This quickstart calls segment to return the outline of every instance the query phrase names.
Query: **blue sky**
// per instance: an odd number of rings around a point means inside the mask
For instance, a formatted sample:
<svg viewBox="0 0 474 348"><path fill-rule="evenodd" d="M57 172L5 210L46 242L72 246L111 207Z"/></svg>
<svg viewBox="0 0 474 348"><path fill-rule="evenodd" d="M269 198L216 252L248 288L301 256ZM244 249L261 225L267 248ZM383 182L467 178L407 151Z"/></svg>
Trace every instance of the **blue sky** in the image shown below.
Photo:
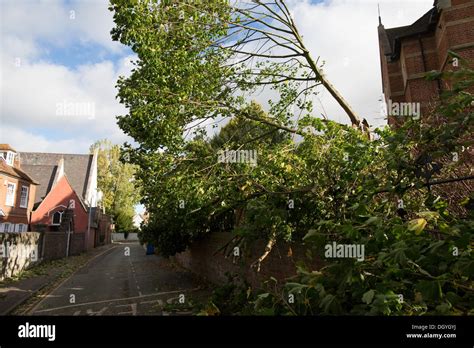
<svg viewBox="0 0 474 348"><path fill-rule="evenodd" d="M84 153L94 141L107 137L117 144L129 140L116 125L115 116L126 113L125 108L117 102L115 84L119 75L127 75L130 70L130 60L134 56L129 48L112 41L109 33L113 26L112 14L107 10L108 2L88 0L79 1L41 0L1 0L1 10L1 89L1 123L0 134L1 142L9 143L20 151L38 151Z"/></svg>
<svg viewBox="0 0 474 348"><path fill-rule="evenodd" d="M115 85L119 76L129 74L131 67L130 60L135 57L129 48L111 40L110 31L113 27L113 18L106 1L98 0L0 0L1 16L0 32L1 64L0 142L6 142L21 151L39 151L81 153L87 152L90 145L98 139L107 138L118 144L131 140L116 126L116 116L125 114L126 110L116 99ZM288 5L312 55L326 61L325 73L358 113L376 125L384 124L385 120L380 117L381 82L378 51L377 30L378 21L377 3L380 3L384 24L388 27L410 24L432 7L432 0L287 0ZM326 112L329 118L346 123L346 118L327 92L322 90L315 104L318 113ZM273 95L269 92L261 95L256 99L264 104Z"/></svg>

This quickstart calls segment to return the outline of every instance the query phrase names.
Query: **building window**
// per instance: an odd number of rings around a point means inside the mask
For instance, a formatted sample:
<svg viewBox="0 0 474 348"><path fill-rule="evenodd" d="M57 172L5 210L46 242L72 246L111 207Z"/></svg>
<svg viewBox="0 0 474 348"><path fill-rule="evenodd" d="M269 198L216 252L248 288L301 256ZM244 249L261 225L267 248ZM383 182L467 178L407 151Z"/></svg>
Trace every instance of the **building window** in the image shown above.
<svg viewBox="0 0 474 348"><path fill-rule="evenodd" d="M28 196L29 188L26 186L22 186L21 189L20 206L22 208L27 208L28 204Z"/></svg>
<svg viewBox="0 0 474 348"><path fill-rule="evenodd" d="M9 151L7 152L6 153L6 159L5 159L8 165L13 166L14 162L15 154L14 152Z"/></svg>
<svg viewBox="0 0 474 348"><path fill-rule="evenodd" d="M25 227L28 225L22 224L17 224L15 230L16 228L16 232L26 232L27 228Z"/></svg>
<svg viewBox="0 0 474 348"><path fill-rule="evenodd" d="M62 220L62 216L64 212L65 211L58 211L54 213L52 219L52 225L60 225Z"/></svg>
<svg viewBox="0 0 474 348"><path fill-rule="evenodd" d="M5 222L7 223L3 223L1 227L1 231L4 232L10 232L10 231L12 224Z"/></svg>
<svg viewBox="0 0 474 348"><path fill-rule="evenodd" d="M15 191L16 185L13 183L7 183L7 188L6 203L4 203L8 206L14 206Z"/></svg>

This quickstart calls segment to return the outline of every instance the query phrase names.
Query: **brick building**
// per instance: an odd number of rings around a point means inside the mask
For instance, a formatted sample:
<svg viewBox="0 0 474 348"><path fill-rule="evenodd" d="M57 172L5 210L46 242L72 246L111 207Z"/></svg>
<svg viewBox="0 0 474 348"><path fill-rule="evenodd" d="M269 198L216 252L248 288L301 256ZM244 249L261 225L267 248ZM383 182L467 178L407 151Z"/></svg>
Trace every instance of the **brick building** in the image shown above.
<svg viewBox="0 0 474 348"><path fill-rule="evenodd" d="M424 15L411 25L395 28L385 29L380 18L378 29L383 89L387 108L388 122L391 126L406 116L421 117L437 99L445 86L440 81L427 81L424 77L426 72L434 70L443 71L456 68L456 62L452 62L448 56L448 50L453 51L470 62L474 62L474 0L436 0L432 8Z"/></svg>
<svg viewBox="0 0 474 348"><path fill-rule="evenodd" d="M31 230L29 226L34 203L34 199L38 183L21 169L18 154L12 147L6 144L0 144L0 232L25 232Z"/></svg>
<svg viewBox="0 0 474 348"><path fill-rule="evenodd" d="M91 154L69 154L20 152L20 156L24 170L40 184L34 199L35 204L30 224L38 231L59 232L69 231L84 235L84 249L90 249L97 245L99 230L98 222L100 211L97 207L99 192L97 188L97 153Z"/></svg>

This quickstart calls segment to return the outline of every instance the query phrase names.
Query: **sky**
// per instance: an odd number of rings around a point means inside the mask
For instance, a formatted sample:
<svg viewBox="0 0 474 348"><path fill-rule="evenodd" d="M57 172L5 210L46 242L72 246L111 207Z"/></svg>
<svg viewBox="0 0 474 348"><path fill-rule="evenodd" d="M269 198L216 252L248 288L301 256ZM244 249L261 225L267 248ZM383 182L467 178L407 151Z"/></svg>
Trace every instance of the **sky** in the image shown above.
<svg viewBox="0 0 474 348"><path fill-rule="evenodd" d="M113 27L113 19L106 0L0 0L0 97L0 143L8 143L19 151L75 153L87 153L90 145L100 139L107 138L118 144L131 140L116 126L116 116L126 114L126 109L117 101L115 85L119 75L129 75L133 53L129 48L111 40L110 31ZM324 70L328 79L334 84L359 115L368 119L370 124L381 125L387 122L380 116L380 102L382 91L377 32L378 20L377 4L380 4L382 20L386 28L411 24L431 8L434 0L287 0L301 34L313 57L319 57L326 62ZM341 122L347 122L344 112L334 102L328 92L320 91L320 105L316 104L317 113L322 113L322 106L330 119Z"/></svg>

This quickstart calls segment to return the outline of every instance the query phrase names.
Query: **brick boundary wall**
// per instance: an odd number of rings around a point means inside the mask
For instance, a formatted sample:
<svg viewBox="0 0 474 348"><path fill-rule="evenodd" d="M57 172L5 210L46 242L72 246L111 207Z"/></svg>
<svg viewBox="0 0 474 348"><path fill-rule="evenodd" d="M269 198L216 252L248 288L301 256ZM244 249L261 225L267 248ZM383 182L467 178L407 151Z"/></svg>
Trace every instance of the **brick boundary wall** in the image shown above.
<svg viewBox="0 0 474 348"><path fill-rule="evenodd" d="M14 245L14 248L9 248L9 255L4 255L0 258L1 266L0 280L14 276L33 265L45 260L60 259L66 257L67 235L65 232L22 232L18 233L0 233L0 245L4 245L3 252L6 252L7 245ZM85 233L71 233L69 255L77 255L85 251ZM34 251L36 254L37 262L32 261L30 256Z"/></svg>
<svg viewBox="0 0 474 348"><path fill-rule="evenodd" d="M129 233L126 239L124 233L111 233L111 240L114 241L137 241L139 240L138 235L137 233Z"/></svg>
<svg viewBox="0 0 474 348"><path fill-rule="evenodd" d="M61 258L66 257L67 237L67 233L63 232L44 232L43 237L41 250L40 254L43 260L48 260L57 259ZM77 255L85 251L85 233L72 233L70 240L69 255Z"/></svg>
<svg viewBox="0 0 474 348"><path fill-rule="evenodd" d="M226 273L234 275L239 275L240 280L246 280L254 289L263 288L263 283L274 276L280 284L297 274L296 263L303 262L315 270L320 268L322 264L321 259L316 259L310 260L306 255L307 250L304 246L291 243L278 243L274 246L272 251L261 264L260 272L256 272L255 268L251 268L252 263L260 257L265 252L266 241L256 241L246 250L240 249L240 257L226 256L221 252L216 252L232 239L233 234L224 232L208 234L200 240L196 242L184 252L175 255L171 258L180 265L206 280L216 285L225 284L228 280Z"/></svg>
<svg viewBox="0 0 474 348"><path fill-rule="evenodd" d="M39 246L41 242L41 233L37 232L23 232L19 233L0 233L0 244L4 245L5 249L6 249L8 245L14 245L15 247L9 249L9 255L2 255L1 262L1 267L0 280L17 275L19 273L34 264L40 262L39 255ZM30 256L32 253L37 252L36 256L38 261L34 262Z"/></svg>

